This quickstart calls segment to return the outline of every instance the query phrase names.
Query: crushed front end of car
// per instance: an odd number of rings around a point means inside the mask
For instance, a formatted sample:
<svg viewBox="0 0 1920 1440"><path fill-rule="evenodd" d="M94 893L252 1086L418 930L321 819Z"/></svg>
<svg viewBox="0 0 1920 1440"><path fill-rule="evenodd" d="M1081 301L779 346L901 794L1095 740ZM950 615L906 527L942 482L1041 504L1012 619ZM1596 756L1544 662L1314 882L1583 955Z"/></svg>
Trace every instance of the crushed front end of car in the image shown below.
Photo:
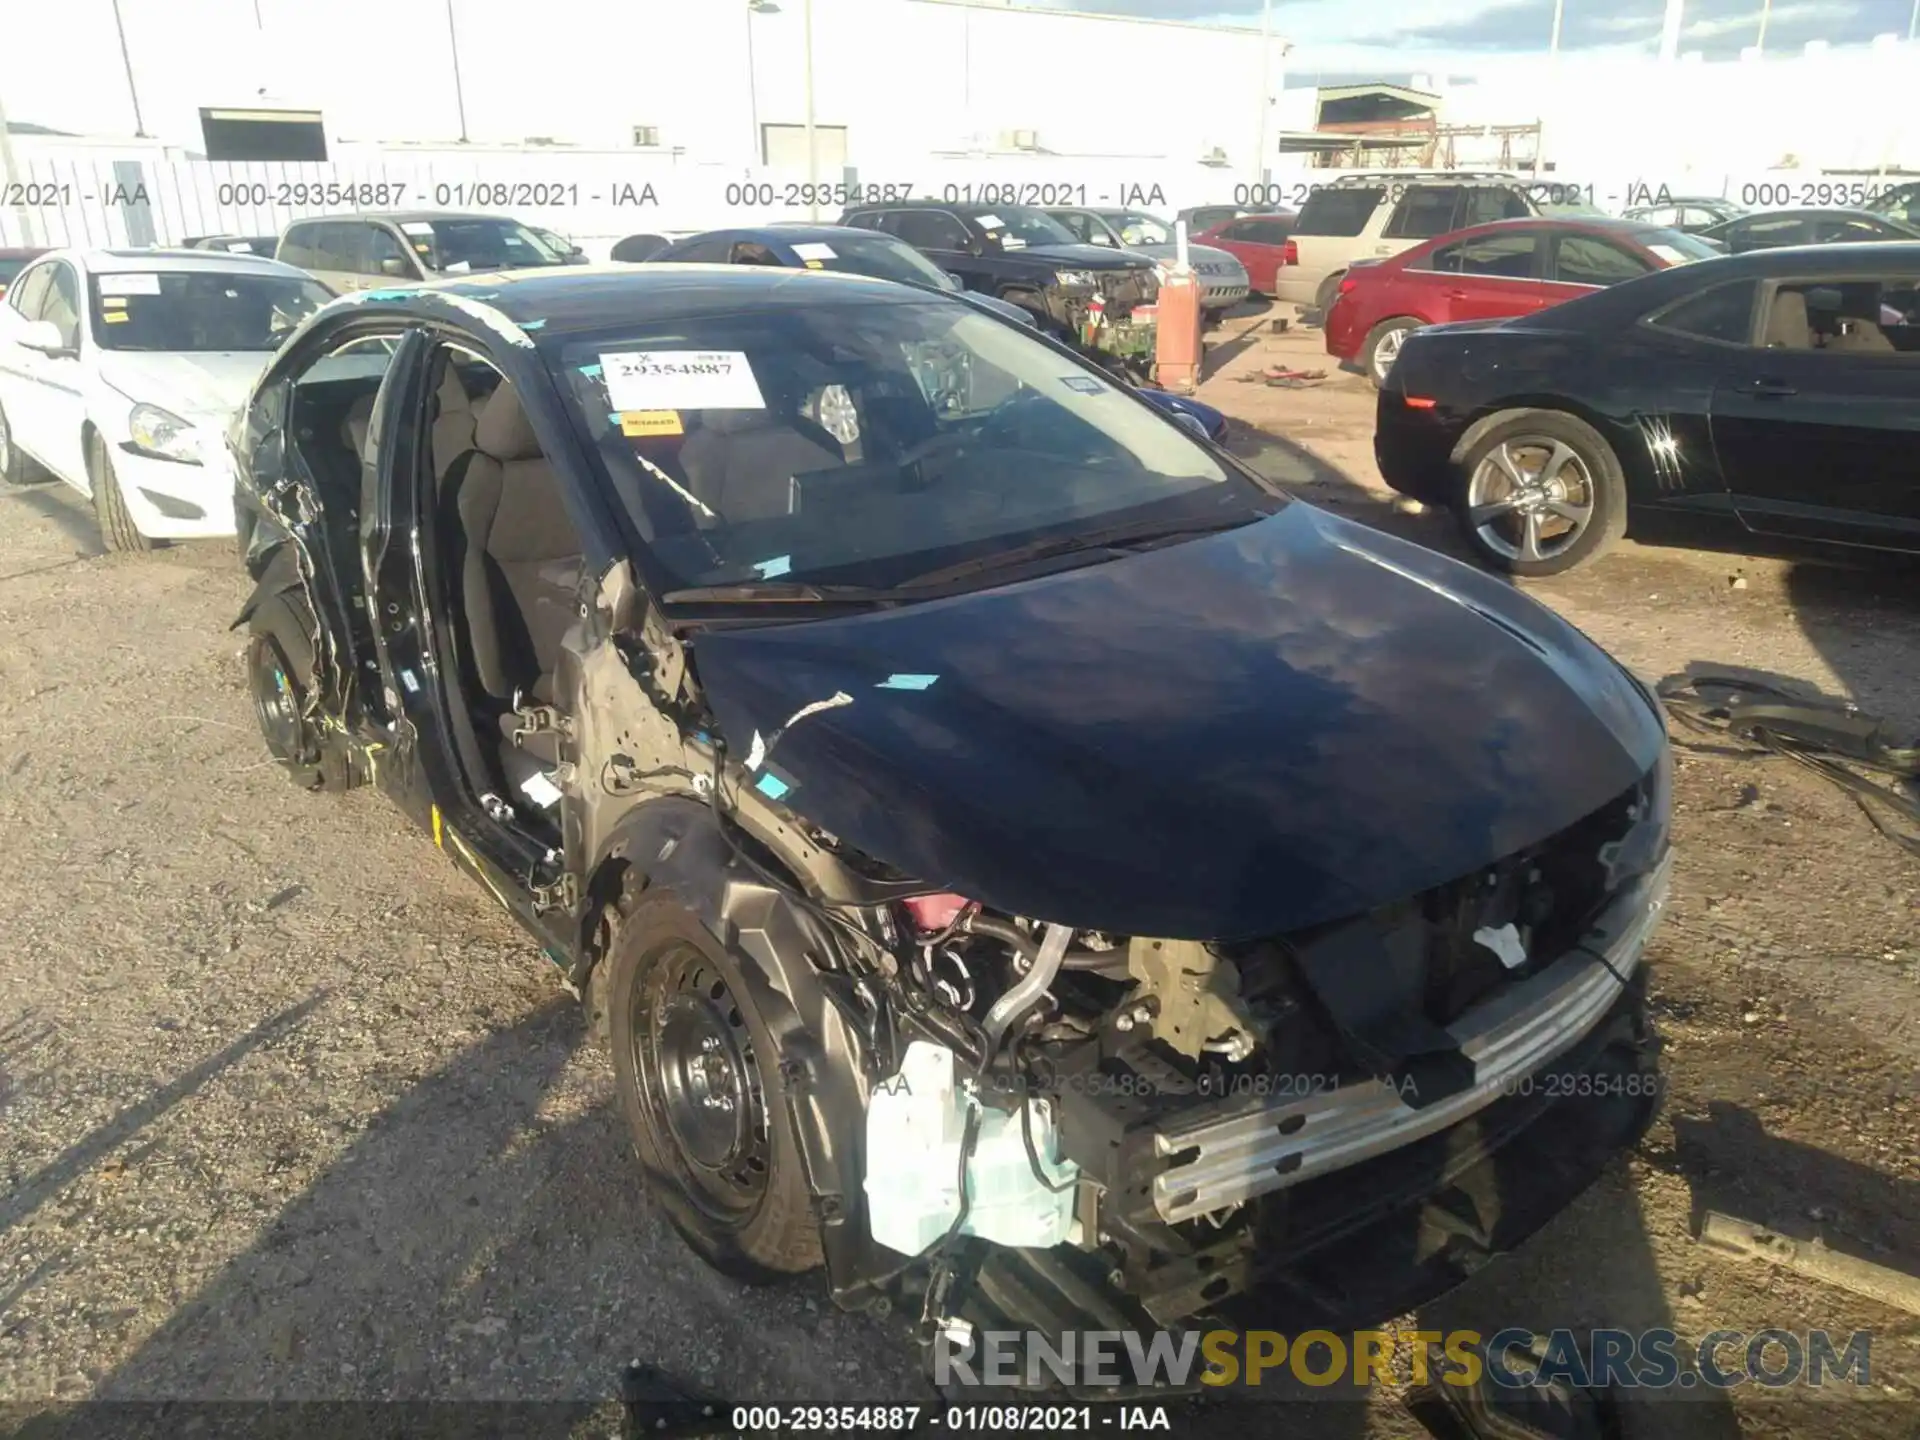
<svg viewBox="0 0 1920 1440"><path fill-rule="evenodd" d="M842 1233L835 1296L856 1307L886 1296L921 1313L929 1347L980 1334L1370 1326L1435 1297L1556 1215L1651 1123L1659 1089L1641 958L1667 893L1670 763L1659 711L1647 690L1546 610L1439 557L1298 505L1248 529L955 602L846 619L703 634L693 644L712 726L749 750L754 779L736 788L764 836L784 825L869 899L853 923L814 924L808 966L831 970L863 1066L855 1082L800 1122L830 1129L841 1189L814 1191ZM1100 637L1116 635L1130 666L1102 670ZM1253 591L1287 598L1253 612L1227 602ZM1170 609L1210 618L1204 630L1166 621Z"/></svg>
<svg viewBox="0 0 1920 1440"><path fill-rule="evenodd" d="M1668 891L1666 763L1610 803L1549 839L1450 882L1361 916L1291 934L1226 944L1089 932L993 914L951 895L910 901L904 972L929 1004L979 1032L977 1045L915 1040L867 1112L865 1196L872 1233L891 1251L931 1258L928 1341L967 1354L980 1332L1043 1337L1055 1352L1089 1330L1365 1328L1436 1297L1558 1213L1652 1122L1659 1088L1641 959Z"/></svg>

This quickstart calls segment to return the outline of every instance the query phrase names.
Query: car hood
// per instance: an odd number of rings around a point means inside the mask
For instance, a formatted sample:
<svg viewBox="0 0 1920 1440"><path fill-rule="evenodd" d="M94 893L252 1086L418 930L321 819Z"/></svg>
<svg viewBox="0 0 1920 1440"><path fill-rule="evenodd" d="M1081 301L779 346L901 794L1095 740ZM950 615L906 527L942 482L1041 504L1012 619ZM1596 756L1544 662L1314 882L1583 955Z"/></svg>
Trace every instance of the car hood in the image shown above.
<svg viewBox="0 0 1920 1440"><path fill-rule="evenodd" d="M757 784L842 841L933 885L1015 914L1118 933L1200 939L1254 938L1358 913L1442 883L1555 833L1627 790L1659 757L1665 730L1644 691L1578 631L1497 578L1295 501L1254 526L977 593L845 618L703 633L694 644L699 678L735 754L746 755L809 707L843 694L853 702L805 715L780 736Z"/></svg>
<svg viewBox="0 0 1920 1440"><path fill-rule="evenodd" d="M268 352L162 352L101 351L99 361L100 377L132 401L157 405L187 418L217 417L223 421L245 402L252 387L273 356Z"/></svg>
<svg viewBox="0 0 1920 1440"><path fill-rule="evenodd" d="M1007 254L1014 257L1030 257L1065 267L1105 270L1144 269L1152 266L1151 258L1133 249L1121 250L1088 244L1075 243L1031 246L1008 250Z"/></svg>

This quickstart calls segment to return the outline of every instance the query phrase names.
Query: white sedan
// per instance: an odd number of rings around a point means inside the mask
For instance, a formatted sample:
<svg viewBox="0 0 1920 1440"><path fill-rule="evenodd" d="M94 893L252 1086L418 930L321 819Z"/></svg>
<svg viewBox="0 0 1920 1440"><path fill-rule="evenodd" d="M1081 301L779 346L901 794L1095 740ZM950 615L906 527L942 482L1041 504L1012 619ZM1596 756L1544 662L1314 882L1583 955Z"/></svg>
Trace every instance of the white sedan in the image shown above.
<svg viewBox="0 0 1920 1440"><path fill-rule="evenodd" d="M111 549L141 550L160 540L234 535L233 470L224 444L224 429L287 332L332 296L324 286L294 267L254 256L207 251L57 250L39 258L13 281L0 305L0 483L21 483L38 466L92 498L103 537Z"/></svg>

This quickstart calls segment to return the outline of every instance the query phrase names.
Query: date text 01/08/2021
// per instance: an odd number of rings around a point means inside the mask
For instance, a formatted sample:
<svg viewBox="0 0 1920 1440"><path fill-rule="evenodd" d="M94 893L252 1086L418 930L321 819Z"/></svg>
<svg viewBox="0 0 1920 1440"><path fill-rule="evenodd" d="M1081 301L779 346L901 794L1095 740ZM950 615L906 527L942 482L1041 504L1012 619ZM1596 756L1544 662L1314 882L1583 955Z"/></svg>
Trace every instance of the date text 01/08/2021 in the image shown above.
<svg viewBox="0 0 1920 1440"><path fill-rule="evenodd" d="M939 1407L884 1405L774 1405L733 1407L728 1418L731 1431L741 1435L864 1434L925 1433L942 1430L965 1434L1088 1433L1100 1431L1171 1431L1173 1427L1166 1406L1149 1404L1079 1405L980 1404Z"/></svg>

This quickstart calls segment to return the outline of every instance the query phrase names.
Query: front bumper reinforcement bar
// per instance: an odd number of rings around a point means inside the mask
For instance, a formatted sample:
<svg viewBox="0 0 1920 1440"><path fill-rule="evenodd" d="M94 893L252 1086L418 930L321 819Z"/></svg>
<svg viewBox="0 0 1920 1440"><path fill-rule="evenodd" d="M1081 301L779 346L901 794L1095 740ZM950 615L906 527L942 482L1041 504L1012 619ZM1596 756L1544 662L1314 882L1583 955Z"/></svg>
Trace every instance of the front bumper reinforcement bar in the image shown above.
<svg viewBox="0 0 1920 1440"><path fill-rule="evenodd" d="M1371 1158L1448 1128L1509 1093L1591 1030L1610 1009L1624 980L1632 974L1666 903L1672 862L1670 850L1655 869L1625 888L1597 921L1584 947L1568 953L1538 974L1507 988L1447 1028L1476 1071L1472 1086L1419 1110L1407 1105L1394 1085L1376 1079L1302 1097L1294 1096L1223 1119L1204 1120L1156 1132L1153 1146L1158 1157L1183 1157L1155 1178L1152 1194L1156 1211L1167 1224L1193 1219Z"/></svg>

